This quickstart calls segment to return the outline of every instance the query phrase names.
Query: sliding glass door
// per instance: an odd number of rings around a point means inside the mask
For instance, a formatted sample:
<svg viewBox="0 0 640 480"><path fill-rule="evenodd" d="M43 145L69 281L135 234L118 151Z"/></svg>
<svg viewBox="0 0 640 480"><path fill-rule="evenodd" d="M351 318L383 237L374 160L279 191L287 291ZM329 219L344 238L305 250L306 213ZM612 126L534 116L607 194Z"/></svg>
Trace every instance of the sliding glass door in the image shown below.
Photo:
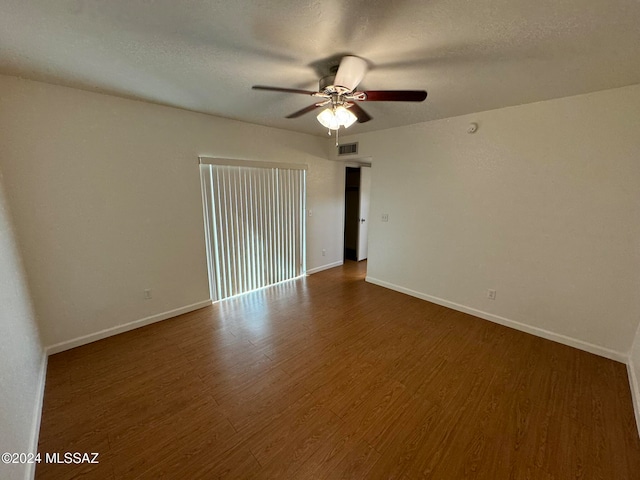
<svg viewBox="0 0 640 480"><path fill-rule="evenodd" d="M213 300L220 300L261 288L300 276L305 272L304 246L305 230L305 194L306 166L203 158L200 165L205 219L205 225L211 294Z"/></svg>

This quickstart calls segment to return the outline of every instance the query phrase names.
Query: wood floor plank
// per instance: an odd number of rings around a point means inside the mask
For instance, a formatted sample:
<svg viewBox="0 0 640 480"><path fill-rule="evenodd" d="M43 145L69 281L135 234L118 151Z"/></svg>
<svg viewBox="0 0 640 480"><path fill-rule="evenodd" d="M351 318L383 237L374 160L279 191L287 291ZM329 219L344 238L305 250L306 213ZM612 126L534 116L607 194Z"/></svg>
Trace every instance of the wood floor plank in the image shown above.
<svg viewBox="0 0 640 480"><path fill-rule="evenodd" d="M300 469L324 443L328 442L336 431L341 427L342 421L329 410L325 408L320 408L304 423L296 424L297 428L290 430L285 438L271 437L268 442L260 442L258 445L254 444L250 449L262 467L260 477L269 479L296 478Z"/></svg>
<svg viewBox="0 0 640 480"><path fill-rule="evenodd" d="M438 439L433 434L434 427L442 420L445 412L441 405L431 402L420 397L414 395L411 407L406 409L407 415L402 421L394 424L386 434L382 442L378 443L377 450L382 454L370 472L370 479L399 479L404 477L415 478L415 474L407 474L416 461L425 460L419 456L421 447L428 445L439 449Z"/></svg>
<svg viewBox="0 0 640 480"><path fill-rule="evenodd" d="M344 266L225 301L197 311L52 356L49 361L39 445L39 452L98 451L100 465L37 465L37 479L101 478L384 479L457 479L495 480L640 479L640 448L625 365L364 282L366 263L347 262Z"/></svg>
<svg viewBox="0 0 640 480"><path fill-rule="evenodd" d="M346 426L341 426L329 439L325 440L307 461L295 473L295 478L314 479L352 479L367 478L367 474L380 456L367 442L361 440Z"/></svg>

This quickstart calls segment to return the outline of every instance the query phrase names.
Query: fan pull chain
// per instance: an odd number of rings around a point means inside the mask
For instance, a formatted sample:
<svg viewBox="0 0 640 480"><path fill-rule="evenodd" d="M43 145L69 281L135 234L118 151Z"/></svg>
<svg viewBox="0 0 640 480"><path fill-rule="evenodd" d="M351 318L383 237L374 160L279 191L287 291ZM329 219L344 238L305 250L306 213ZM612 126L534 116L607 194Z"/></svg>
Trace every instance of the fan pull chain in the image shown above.
<svg viewBox="0 0 640 480"><path fill-rule="evenodd" d="M336 142L335 144L337 148L339 145L339 129L338 129L334 131L336 131ZM328 135L331 136L331 129L328 129Z"/></svg>

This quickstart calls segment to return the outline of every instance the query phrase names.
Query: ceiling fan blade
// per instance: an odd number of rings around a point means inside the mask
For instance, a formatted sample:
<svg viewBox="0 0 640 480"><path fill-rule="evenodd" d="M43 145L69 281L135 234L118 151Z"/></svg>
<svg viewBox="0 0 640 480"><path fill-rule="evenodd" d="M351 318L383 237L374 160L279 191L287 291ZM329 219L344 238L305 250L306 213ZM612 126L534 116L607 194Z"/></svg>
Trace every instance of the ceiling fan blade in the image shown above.
<svg viewBox="0 0 640 480"><path fill-rule="evenodd" d="M353 56L344 56L341 61L333 85L346 88L350 91L354 90L362 80L367 70L367 62L361 58Z"/></svg>
<svg viewBox="0 0 640 480"><path fill-rule="evenodd" d="M287 116L285 117L288 118L297 118L316 109L322 106L317 104L313 104L306 107Z"/></svg>
<svg viewBox="0 0 640 480"><path fill-rule="evenodd" d="M424 101L427 97L427 92L423 90L387 90L383 91L365 91L366 98L363 101L396 101L419 102Z"/></svg>
<svg viewBox="0 0 640 480"><path fill-rule="evenodd" d="M294 93L310 95L317 93L317 92L310 91L298 89L286 88L275 87L267 86L256 85L251 88L256 90L275 91L277 92Z"/></svg>
<svg viewBox="0 0 640 480"><path fill-rule="evenodd" d="M372 118L369 114L356 103L352 103L349 109L357 118L358 123L365 123L371 120Z"/></svg>

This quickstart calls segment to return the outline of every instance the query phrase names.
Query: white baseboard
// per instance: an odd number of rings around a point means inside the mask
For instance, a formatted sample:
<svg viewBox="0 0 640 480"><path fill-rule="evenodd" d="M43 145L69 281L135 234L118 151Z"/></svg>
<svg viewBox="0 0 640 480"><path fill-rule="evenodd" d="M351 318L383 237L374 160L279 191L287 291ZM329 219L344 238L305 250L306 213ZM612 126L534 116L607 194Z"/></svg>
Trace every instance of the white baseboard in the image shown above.
<svg viewBox="0 0 640 480"><path fill-rule="evenodd" d="M33 417L35 421L32 427L30 442L31 449L26 452L31 453L38 453L38 448L39 434L41 422L45 388L46 376L48 361L48 354L43 350L42 354L42 358L38 383L38 390L36 394L36 401L34 408ZM27 468L25 478L34 480L35 476L36 463L30 463Z"/></svg>
<svg viewBox="0 0 640 480"><path fill-rule="evenodd" d="M636 423L636 427L640 436L640 387L634 366L630 355L627 362L627 369L632 397L632 401L635 415Z"/></svg>
<svg viewBox="0 0 640 480"><path fill-rule="evenodd" d="M443 306L521 331L566 345L613 360L626 364L628 360L629 355L600 346L540 328L521 323L516 321L443 299L422 293L381 280L367 276L365 280L370 283L403 293Z"/></svg>
<svg viewBox="0 0 640 480"><path fill-rule="evenodd" d="M95 333L79 337L68 341L57 343L46 348L46 353L50 355L74 348L83 345L138 328L160 321L206 307L212 304L211 299L202 301L176 309L147 317L100 331Z"/></svg>
<svg viewBox="0 0 640 480"><path fill-rule="evenodd" d="M306 271L306 275L311 275L319 272L325 270L340 266L344 264L344 263L345 262L342 260L335 262L318 267L311 269Z"/></svg>

